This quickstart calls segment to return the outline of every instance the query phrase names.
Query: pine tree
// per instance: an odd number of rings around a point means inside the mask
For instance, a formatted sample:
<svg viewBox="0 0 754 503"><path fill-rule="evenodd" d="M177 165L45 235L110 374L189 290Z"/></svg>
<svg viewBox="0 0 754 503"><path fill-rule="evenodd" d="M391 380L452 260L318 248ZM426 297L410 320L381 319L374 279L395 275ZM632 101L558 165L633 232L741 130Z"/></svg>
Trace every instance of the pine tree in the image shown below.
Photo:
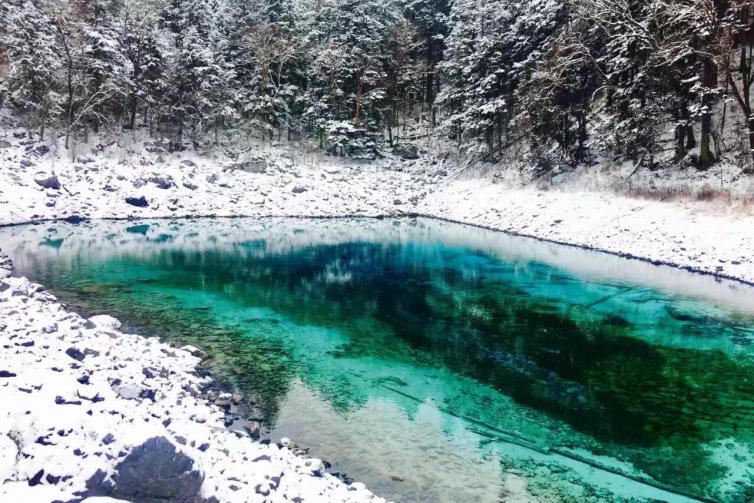
<svg viewBox="0 0 754 503"><path fill-rule="evenodd" d="M58 56L55 51L55 35L51 28L52 18L30 1L14 0L3 4L9 15L4 20L1 45L6 48L10 62L10 72L7 78L8 100L10 106L29 121L29 125L38 129L40 139L44 138L46 125L63 112L63 98L59 92L61 64Z"/></svg>

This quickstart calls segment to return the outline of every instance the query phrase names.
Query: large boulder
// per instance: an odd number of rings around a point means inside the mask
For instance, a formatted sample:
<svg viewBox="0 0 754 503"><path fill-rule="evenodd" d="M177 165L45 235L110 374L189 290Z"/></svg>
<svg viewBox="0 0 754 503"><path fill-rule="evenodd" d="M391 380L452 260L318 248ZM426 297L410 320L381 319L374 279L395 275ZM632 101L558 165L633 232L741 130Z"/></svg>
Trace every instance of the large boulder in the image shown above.
<svg viewBox="0 0 754 503"><path fill-rule="evenodd" d="M115 468L115 473L109 478L100 470L86 483L90 496L105 496L113 498L144 503L170 502L181 503L190 503L202 501L200 491L203 481L203 475L192 458L179 451L166 437L154 437L132 450Z"/></svg>
<svg viewBox="0 0 754 503"><path fill-rule="evenodd" d="M49 176L39 175L34 178L35 183L44 188L49 189L58 190L62 187L56 175Z"/></svg>

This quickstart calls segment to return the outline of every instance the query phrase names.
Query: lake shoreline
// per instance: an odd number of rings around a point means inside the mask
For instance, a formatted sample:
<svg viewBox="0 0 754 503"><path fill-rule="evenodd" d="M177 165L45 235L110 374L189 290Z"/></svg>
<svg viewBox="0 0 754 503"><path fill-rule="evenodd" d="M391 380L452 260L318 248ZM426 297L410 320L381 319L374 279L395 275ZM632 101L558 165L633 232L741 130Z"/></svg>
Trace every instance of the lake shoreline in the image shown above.
<svg viewBox="0 0 754 503"><path fill-rule="evenodd" d="M130 151L127 159L115 164L106 151L75 163L51 152L40 156L19 143L0 152L0 226L65 221L195 218L286 217L327 218L423 216L610 254L678 268L754 285L754 260L749 254L754 245L754 208L741 204L687 200L664 201L630 198L613 192L574 190L568 186L541 189L498 181L490 177L454 178L442 170L393 158L364 163L328 157L296 163L285 157L285 150L270 149L265 168L253 173L238 169L229 158L218 154L203 157L192 151L164 156L142 150Z"/></svg>
<svg viewBox="0 0 754 503"><path fill-rule="evenodd" d="M279 218L287 219L333 220L358 218L382 220L388 218L421 218L497 232L511 236L588 251L605 254L632 261L636 261L652 265L669 267L704 276L708 276L716 279L729 281L747 286L754 286L754 280L728 273L713 271L706 268L662 259L655 259L641 255L598 247L531 234L519 232L487 224L482 224L425 213L398 213L371 215L357 213L353 214L326 216L312 216L292 214L250 215L241 214L229 216L207 215L188 215L158 216L148 217L147 220L187 220L222 219L226 220ZM64 217L0 224L0 228L5 228L29 225L40 225L44 223L70 223L74 224L97 221L109 221L118 222L143 220L147 217L130 217L78 218Z"/></svg>
<svg viewBox="0 0 754 503"><path fill-rule="evenodd" d="M229 415L242 417L243 397L214 391L209 373L202 369L203 350L192 347L174 348L152 337L121 333L119 321L105 314L84 318L68 310L49 291L25 278L14 276L12 262L4 255L0 259L0 312L3 320L0 338L6 348L0 360L0 400L9 405L0 417L0 478L0 495L14 501L81 501L98 495L124 499L175 490L174 497L202 501L261 501L267 498L304 498L317 494L331 501L382 501L359 483L348 484L328 473L322 461L307 457L285 438L278 444L259 440L259 425L228 426ZM150 457L170 460L159 469L169 471L157 482L150 477ZM126 470L140 474L142 485L117 473Z"/></svg>

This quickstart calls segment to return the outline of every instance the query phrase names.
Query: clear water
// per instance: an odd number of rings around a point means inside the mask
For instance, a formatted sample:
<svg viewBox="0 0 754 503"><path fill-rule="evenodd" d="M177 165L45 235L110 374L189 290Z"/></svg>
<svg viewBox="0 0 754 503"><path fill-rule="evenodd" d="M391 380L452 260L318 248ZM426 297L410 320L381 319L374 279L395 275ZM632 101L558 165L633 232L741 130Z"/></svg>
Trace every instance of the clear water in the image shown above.
<svg viewBox="0 0 754 503"><path fill-rule="evenodd" d="M181 344L191 343L211 351L213 371L254 398L274 440L286 435L381 495L399 501L515 501L523 480L530 495L549 501L695 500L749 501L754 495L754 290L671 269L450 224L419 220L304 220L274 219L126 222L40 225L0 229L0 247L13 258L18 272L46 285L75 309L116 315L131 329Z"/></svg>

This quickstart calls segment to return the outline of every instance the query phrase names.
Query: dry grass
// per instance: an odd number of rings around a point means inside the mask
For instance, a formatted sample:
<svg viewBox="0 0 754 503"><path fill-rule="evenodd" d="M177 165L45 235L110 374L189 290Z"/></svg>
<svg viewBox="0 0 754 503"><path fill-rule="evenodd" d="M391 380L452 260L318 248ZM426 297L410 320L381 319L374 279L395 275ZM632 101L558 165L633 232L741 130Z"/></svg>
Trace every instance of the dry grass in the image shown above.
<svg viewBox="0 0 754 503"><path fill-rule="evenodd" d="M698 202L717 204L728 206L734 206L748 211L754 208L754 194L735 192L729 189L714 188L708 185L699 186L681 185L654 187L641 186L629 188L623 191L623 195L633 198L657 201Z"/></svg>

